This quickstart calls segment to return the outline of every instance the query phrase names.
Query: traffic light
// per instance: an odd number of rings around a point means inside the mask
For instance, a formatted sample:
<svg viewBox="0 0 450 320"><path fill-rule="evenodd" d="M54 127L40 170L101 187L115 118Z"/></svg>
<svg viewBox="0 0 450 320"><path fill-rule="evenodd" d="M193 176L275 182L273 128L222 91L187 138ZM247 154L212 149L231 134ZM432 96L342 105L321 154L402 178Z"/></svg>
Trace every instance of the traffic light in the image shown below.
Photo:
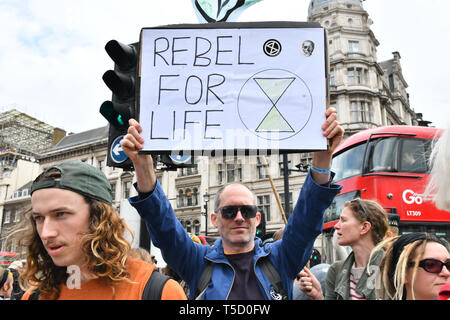
<svg viewBox="0 0 450 320"><path fill-rule="evenodd" d="M114 70L107 71L103 76L103 80L108 87L112 92L112 101L105 101L100 108L100 113L109 121L108 150L107 165L109 166L122 168L129 171L133 169L131 160L124 153L120 145L120 140L127 134L129 118L135 118L138 114L138 109L137 105L139 92L139 78L138 74L139 66L139 57L140 43L135 43L128 45L123 44L115 40L111 40L106 44L105 49L108 54L115 64Z"/></svg>
<svg viewBox="0 0 450 320"><path fill-rule="evenodd" d="M158 161L164 164L165 168L162 169L165 171L175 171L179 168L192 168L196 166L196 162L194 157L189 155L171 155L163 154L158 156Z"/></svg>
<svg viewBox="0 0 450 320"><path fill-rule="evenodd" d="M256 236L261 239L265 239L264 238L266 234L266 222L265 213L261 210L260 209L261 216L261 220L259 225L257 226L256 231Z"/></svg>
<svg viewBox="0 0 450 320"><path fill-rule="evenodd" d="M316 249L313 249L313 251L310 260L310 268L321 263L321 256L320 252Z"/></svg>

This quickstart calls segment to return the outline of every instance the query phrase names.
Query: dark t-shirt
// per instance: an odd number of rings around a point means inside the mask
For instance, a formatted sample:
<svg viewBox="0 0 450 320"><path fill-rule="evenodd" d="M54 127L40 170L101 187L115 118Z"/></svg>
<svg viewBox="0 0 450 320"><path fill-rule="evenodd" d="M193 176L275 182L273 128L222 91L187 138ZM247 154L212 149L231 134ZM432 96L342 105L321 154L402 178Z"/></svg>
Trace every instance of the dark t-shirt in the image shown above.
<svg viewBox="0 0 450 320"><path fill-rule="evenodd" d="M228 300L263 300L264 298L261 292L259 287L257 278L253 268L253 262L254 252L253 250L247 253L227 255L226 256L235 271L235 277L233 286L229 295Z"/></svg>

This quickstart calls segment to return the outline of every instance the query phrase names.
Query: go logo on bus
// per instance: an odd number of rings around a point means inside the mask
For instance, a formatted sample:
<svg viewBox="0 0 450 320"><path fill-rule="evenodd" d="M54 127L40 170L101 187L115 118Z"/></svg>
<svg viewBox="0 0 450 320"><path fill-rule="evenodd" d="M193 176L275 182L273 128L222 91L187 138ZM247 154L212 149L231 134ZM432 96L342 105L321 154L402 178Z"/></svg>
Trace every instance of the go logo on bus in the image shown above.
<svg viewBox="0 0 450 320"><path fill-rule="evenodd" d="M422 196L418 194L411 190L408 189L404 191L402 197L403 197L403 201L407 204L412 204L417 203L415 204L419 205L423 203L423 200Z"/></svg>

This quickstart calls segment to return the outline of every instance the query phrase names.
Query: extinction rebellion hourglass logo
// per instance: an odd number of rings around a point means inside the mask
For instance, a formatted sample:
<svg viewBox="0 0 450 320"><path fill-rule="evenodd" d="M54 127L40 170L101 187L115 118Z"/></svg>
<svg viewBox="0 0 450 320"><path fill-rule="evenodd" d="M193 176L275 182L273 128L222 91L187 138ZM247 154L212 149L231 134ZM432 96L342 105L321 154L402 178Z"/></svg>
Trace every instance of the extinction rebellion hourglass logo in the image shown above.
<svg viewBox="0 0 450 320"><path fill-rule="evenodd" d="M279 69L270 69L258 73L249 78L241 89L238 99L237 106L240 119L246 128L260 138L271 140L282 140L287 139L297 134L306 126L311 116L313 108L313 101L311 93L305 82L297 75L288 71ZM250 96L253 100L251 104L248 100Z"/></svg>

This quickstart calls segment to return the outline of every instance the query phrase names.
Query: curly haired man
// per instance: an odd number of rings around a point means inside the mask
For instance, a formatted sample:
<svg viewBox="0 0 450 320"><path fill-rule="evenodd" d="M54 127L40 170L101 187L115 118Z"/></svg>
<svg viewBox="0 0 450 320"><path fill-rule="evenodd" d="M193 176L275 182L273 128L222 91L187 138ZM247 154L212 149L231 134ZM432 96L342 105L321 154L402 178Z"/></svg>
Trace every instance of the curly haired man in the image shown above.
<svg viewBox="0 0 450 320"><path fill-rule="evenodd" d="M131 231L112 206L111 185L101 170L82 162L70 160L46 169L33 183L31 189L31 209L25 214L29 217L21 243L27 246L27 266L23 276L31 287L21 299L33 299L39 291L38 299L82 300L86 299L105 300L113 299L124 300L142 300L145 287L156 267L143 261L134 259L129 256L131 246L124 236L126 230ZM171 279L164 283L161 299L186 299L184 292L177 282Z"/></svg>

